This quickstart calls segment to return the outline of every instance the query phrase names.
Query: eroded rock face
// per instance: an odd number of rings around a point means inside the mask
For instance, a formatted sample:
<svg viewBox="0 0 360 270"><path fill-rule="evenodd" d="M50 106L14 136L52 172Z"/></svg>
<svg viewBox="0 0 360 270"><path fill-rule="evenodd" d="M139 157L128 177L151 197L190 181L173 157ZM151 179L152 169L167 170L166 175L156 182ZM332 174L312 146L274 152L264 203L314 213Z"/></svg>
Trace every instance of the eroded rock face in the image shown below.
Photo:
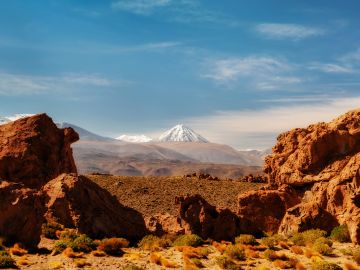
<svg viewBox="0 0 360 270"><path fill-rule="evenodd" d="M190 196L177 198L177 202L179 205L179 217L181 221L181 225L187 234L196 234L200 236L204 239L210 238L218 241L223 240L232 241L240 232L240 220L238 216L227 209L222 209L218 210L199 195Z"/></svg>
<svg viewBox="0 0 360 270"><path fill-rule="evenodd" d="M0 236L9 244L20 242L31 248L36 246L40 240L41 230L41 226L44 220L43 215L45 211L42 194L36 190L27 188L20 184L6 182L2 181L0 184Z"/></svg>
<svg viewBox="0 0 360 270"><path fill-rule="evenodd" d="M279 135L277 143L273 148L273 153L266 158L264 171L267 173L270 183L279 185L284 184L297 185L334 180L346 181L356 176L358 172L360 161L360 110L356 110L348 113L336 119L329 123L321 123L301 129L300 128L289 131Z"/></svg>
<svg viewBox="0 0 360 270"><path fill-rule="evenodd" d="M185 230L181 227L181 220L177 217L167 213L163 214L158 214L150 217L145 220L146 224L146 226L149 232L154 235L161 236L165 234L176 235L184 234Z"/></svg>
<svg viewBox="0 0 360 270"><path fill-rule="evenodd" d="M67 174L63 174L49 182L42 188L47 197L46 207L47 209L45 216L48 221L55 221L69 228L77 228L80 233L84 233L94 238L99 239L106 237L123 237L131 241L135 241L140 239L147 234L144 219L140 213L130 208L121 205L116 198L93 182L85 177Z"/></svg>
<svg viewBox="0 0 360 270"><path fill-rule="evenodd" d="M78 140L79 138L78 134L71 128L60 129L53 123L52 119L45 114L37 115L21 119L4 125L0 125L0 179L8 181L21 183L28 187L37 188L43 185L50 180L62 173L76 173L76 168L72 154L72 150L70 144Z"/></svg>
<svg viewBox="0 0 360 270"><path fill-rule="evenodd" d="M273 149L273 154L267 157L265 163L265 170L271 186L279 187L285 184L290 186L298 192L285 191L282 195L279 194L280 190L269 192L260 191L244 194L239 197L239 214L250 214L253 208L253 224L266 224L260 229L270 229L274 232L288 233L295 231L302 231L312 228L319 228L328 231L340 224L348 224L352 241L360 244L360 176L359 172L360 164L360 110L354 110L328 123L321 123L301 129L295 129L280 135L277 143ZM295 205L296 195L301 199ZM279 209L276 213L268 208ZM288 206L283 203L292 201ZM270 207L261 207L261 203ZM288 197L283 202L282 197Z"/></svg>
<svg viewBox="0 0 360 270"><path fill-rule="evenodd" d="M281 222L287 210L300 202L300 197L295 190L288 186L285 185L278 189L270 189L270 188L257 191L251 191L244 194L240 194L238 198L238 214L242 220L247 220L247 229L243 228L243 232L245 230L251 233L257 232L255 230L260 230L264 232L274 232L278 230Z"/></svg>

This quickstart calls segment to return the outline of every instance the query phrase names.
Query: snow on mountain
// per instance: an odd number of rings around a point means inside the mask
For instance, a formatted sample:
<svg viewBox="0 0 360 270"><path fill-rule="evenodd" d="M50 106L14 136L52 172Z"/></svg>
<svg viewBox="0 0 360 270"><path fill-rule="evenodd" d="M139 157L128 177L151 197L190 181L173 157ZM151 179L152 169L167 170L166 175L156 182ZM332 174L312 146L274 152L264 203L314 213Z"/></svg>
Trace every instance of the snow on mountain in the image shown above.
<svg viewBox="0 0 360 270"><path fill-rule="evenodd" d="M159 141L162 142L201 142L205 143L209 142L209 141L200 135L198 134L190 128L182 124L179 124L164 133L159 137Z"/></svg>
<svg viewBox="0 0 360 270"><path fill-rule="evenodd" d="M116 140L118 140L133 143L143 143L152 141L152 138L149 137L145 135L122 135L116 138Z"/></svg>
<svg viewBox="0 0 360 270"><path fill-rule="evenodd" d="M19 119L35 115L33 114L15 114L11 116L8 116L4 117L0 116L0 125L5 124L10 122L15 121Z"/></svg>

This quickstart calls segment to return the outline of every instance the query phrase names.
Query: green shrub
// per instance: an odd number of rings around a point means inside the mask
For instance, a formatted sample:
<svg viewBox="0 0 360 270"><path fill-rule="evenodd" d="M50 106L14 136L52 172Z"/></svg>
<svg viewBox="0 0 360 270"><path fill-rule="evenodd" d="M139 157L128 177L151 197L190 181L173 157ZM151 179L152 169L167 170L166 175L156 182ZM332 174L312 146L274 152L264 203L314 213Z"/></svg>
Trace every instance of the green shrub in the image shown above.
<svg viewBox="0 0 360 270"><path fill-rule="evenodd" d="M14 259L11 257L9 253L3 250L1 251L0 252L0 268L15 268L16 266Z"/></svg>
<svg viewBox="0 0 360 270"><path fill-rule="evenodd" d="M360 248L359 248L355 250L354 250L352 254L353 256L354 261L359 265L360 265Z"/></svg>
<svg viewBox="0 0 360 270"><path fill-rule="evenodd" d="M42 225L42 232L45 237L51 239L57 239L57 237L56 232L64 229L62 225L55 222L49 222L51 223L46 223Z"/></svg>
<svg viewBox="0 0 360 270"><path fill-rule="evenodd" d="M312 265L311 270L342 270L342 268L336 264L327 262L325 261L319 261L321 262L317 262Z"/></svg>
<svg viewBox="0 0 360 270"><path fill-rule="evenodd" d="M69 242L67 246L72 248L74 252L86 252L86 253L90 252L95 249L96 249L96 245L97 246L92 239L87 236L87 235L84 234L79 236L72 241Z"/></svg>
<svg viewBox="0 0 360 270"><path fill-rule="evenodd" d="M256 245L257 243L256 239L253 235L247 234L243 234L239 235L239 236L235 238L235 243L239 244L252 245Z"/></svg>
<svg viewBox="0 0 360 270"><path fill-rule="evenodd" d="M173 243L173 246L191 246L196 247L202 245L204 242L202 238L197 235L193 234L189 234L191 235L184 235L177 237Z"/></svg>
<svg viewBox="0 0 360 270"><path fill-rule="evenodd" d="M132 264L130 265L125 266L122 270L144 270L144 269L135 265Z"/></svg>
<svg viewBox="0 0 360 270"><path fill-rule="evenodd" d="M103 239L100 244L99 243L98 249L104 252L109 255L116 256L123 254L122 248L125 248L129 246L129 241L123 238L111 238L107 239Z"/></svg>
<svg viewBox="0 0 360 270"><path fill-rule="evenodd" d="M246 256L245 255L245 251L242 249L234 245L229 245L226 249L224 253L224 255L233 260L245 260Z"/></svg>
<svg viewBox="0 0 360 270"><path fill-rule="evenodd" d="M138 247L142 248L141 249L154 251L160 248L163 248L171 246L171 241L170 239L162 238L152 235L147 235L138 243Z"/></svg>
<svg viewBox="0 0 360 270"><path fill-rule="evenodd" d="M69 234L71 235L61 235L61 240L57 241L54 246L54 252L56 253L60 253L69 247L72 248L73 251L78 252L83 252L87 253L92 251L92 250L96 249L96 245L94 241L86 235L84 234L80 235L76 235L75 239L73 234Z"/></svg>
<svg viewBox="0 0 360 270"><path fill-rule="evenodd" d="M330 247L334 246L333 245L333 243L331 239L323 237L319 237L321 238L316 239L314 243L314 245L319 244L325 244L329 246Z"/></svg>
<svg viewBox="0 0 360 270"><path fill-rule="evenodd" d="M265 259L269 260L270 261L274 261L279 258L278 257L277 253L274 250L270 249L266 249L268 250L265 250L263 254Z"/></svg>
<svg viewBox="0 0 360 270"><path fill-rule="evenodd" d="M348 228L349 227L345 224L336 227L331 231L330 238L336 241L344 243L345 242L350 242L350 234Z"/></svg>
<svg viewBox="0 0 360 270"><path fill-rule="evenodd" d="M216 263L221 269L236 270L241 270L241 266L236 264L232 260L225 256L220 256L215 259Z"/></svg>
<svg viewBox="0 0 360 270"><path fill-rule="evenodd" d="M321 254L321 255L325 255L327 256L332 254L333 248L328 245L320 242L313 244L313 250Z"/></svg>
<svg viewBox="0 0 360 270"><path fill-rule="evenodd" d="M277 242L276 239L275 239L272 237L263 237L262 239L261 237L261 241L260 239L261 244L266 246L270 249L272 249L276 246Z"/></svg>
<svg viewBox="0 0 360 270"><path fill-rule="evenodd" d="M307 244L313 244L316 240L317 239L322 237L326 237L327 232L319 229L312 229L299 233L294 233L290 239L293 243L297 245L304 246Z"/></svg>
<svg viewBox="0 0 360 270"><path fill-rule="evenodd" d="M75 240L79 235L76 231L77 230L71 229L66 229L60 233L60 237L59 238L60 240L69 241Z"/></svg>

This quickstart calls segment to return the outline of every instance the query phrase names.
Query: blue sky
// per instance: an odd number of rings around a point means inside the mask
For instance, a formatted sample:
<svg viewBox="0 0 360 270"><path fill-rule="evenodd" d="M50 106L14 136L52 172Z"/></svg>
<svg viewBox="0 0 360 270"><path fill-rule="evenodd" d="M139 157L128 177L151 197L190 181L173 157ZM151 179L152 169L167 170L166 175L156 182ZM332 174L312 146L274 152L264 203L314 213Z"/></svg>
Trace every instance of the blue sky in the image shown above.
<svg viewBox="0 0 360 270"><path fill-rule="evenodd" d="M240 149L270 147L279 131L320 121L327 121L348 110L360 107L360 1L266 0L102 0L51 0L45 1L7 0L0 2L0 115L6 116L16 113L29 113L46 112L56 120L70 122L104 135L113 136L142 133L155 136L177 123L185 123L213 142L226 143Z"/></svg>

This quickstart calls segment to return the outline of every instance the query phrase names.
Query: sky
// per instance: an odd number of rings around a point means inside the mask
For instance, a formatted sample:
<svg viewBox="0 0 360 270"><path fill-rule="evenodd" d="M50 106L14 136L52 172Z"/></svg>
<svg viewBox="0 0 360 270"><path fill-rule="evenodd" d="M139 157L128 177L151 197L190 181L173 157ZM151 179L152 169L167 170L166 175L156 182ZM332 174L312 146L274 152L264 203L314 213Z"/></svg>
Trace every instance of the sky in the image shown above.
<svg viewBox="0 0 360 270"><path fill-rule="evenodd" d="M25 0L5 0L0 2L0 115L6 116L18 113L48 113L56 122L69 122L102 135L116 137L122 134L144 134L155 137L176 124L183 123L213 142L228 144L238 149L264 149L272 146L280 132L320 121L328 121L349 110L360 107L360 1L354 0L292 0L69 0L29 1Z"/></svg>

